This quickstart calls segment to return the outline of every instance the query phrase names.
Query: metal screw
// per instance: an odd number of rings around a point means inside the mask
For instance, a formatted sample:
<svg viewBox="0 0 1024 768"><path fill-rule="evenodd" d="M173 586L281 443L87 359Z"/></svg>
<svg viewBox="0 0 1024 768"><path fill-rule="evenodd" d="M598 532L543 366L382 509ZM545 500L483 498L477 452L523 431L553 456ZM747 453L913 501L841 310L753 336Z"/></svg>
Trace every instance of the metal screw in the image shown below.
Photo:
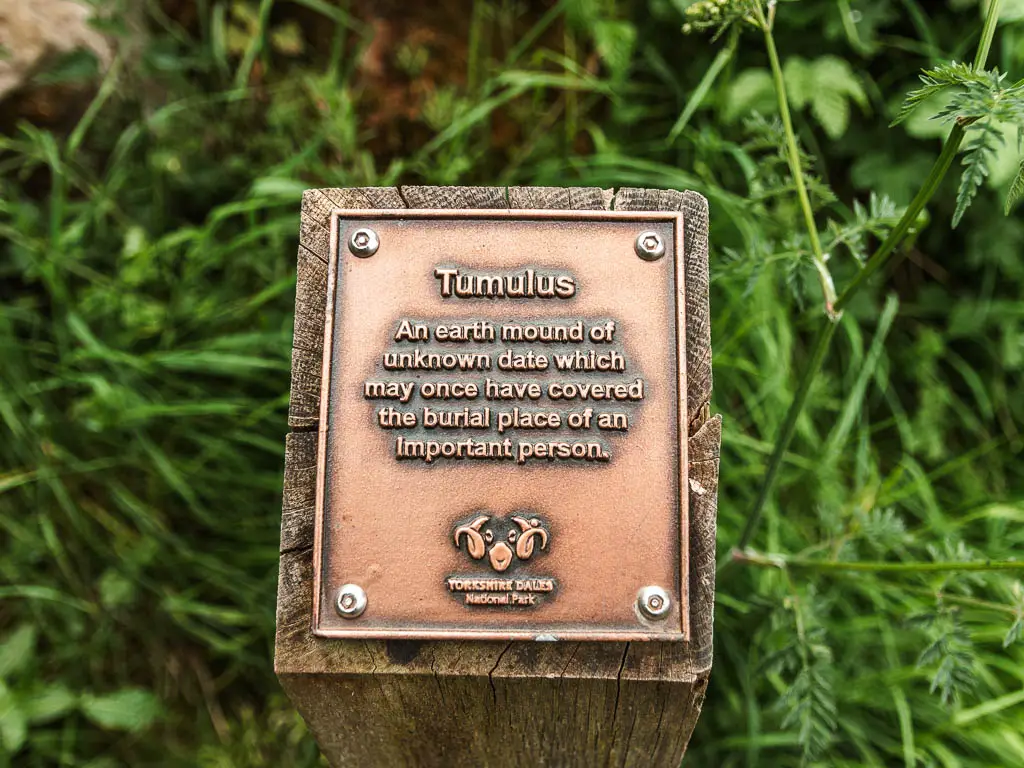
<svg viewBox="0 0 1024 768"><path fill-rule="evenodd" d="M661 236L657 233L653 231L646 231L637 236L635 243L635 251L640 258L649 261L654 261L664 256L666 250L664 242Z"/></svg>
<svg viewBox="0 0 1024 768"><path fill-rule="evenodd" d="M349 249L356 256L362 258L370 257L376 253L380 244L379 238L377 234L373 229L367 228L361 228L354 231L349 240Z"/></svg>
<svg viewBox="0 0 1024 768"><path fill-rule="evenodd" d="M657 586L646 586L640 590L638 594L637 605L642 614L648 618L658 620L666 617L671 606L671 599L665 590Z"/></svg>
<svg viewBox="0 0 1024 768"><path fill-rule="evenodd" d="M337 596L336 607L339 614L343 617L349 619L354 619L361 615L365 610L367 603L367 599L365 591L359 586L354 584L346 584L341 587Z"/></svg>

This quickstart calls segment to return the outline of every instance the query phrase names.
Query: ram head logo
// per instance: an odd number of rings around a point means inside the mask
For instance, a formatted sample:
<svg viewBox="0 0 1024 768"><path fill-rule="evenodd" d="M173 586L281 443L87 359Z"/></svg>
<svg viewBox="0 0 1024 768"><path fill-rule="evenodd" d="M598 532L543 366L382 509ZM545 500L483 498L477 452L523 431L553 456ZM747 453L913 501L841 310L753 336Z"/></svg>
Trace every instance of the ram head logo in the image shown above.
<svg viewBox="0 0 1024 768"><path fill-rule="evenodd" d="M513 526L487 515L479 515L467 522L457 526L454 531L454 544L461 549L464 543L468 555L476 560L483 559L486 555L491 566L496 572L502 572L509 568L516 558L523 561L530 559L534 552L537 540L542 551L547 548L549 533L540 518L527 518L513 515L510 519Z"/></svg>

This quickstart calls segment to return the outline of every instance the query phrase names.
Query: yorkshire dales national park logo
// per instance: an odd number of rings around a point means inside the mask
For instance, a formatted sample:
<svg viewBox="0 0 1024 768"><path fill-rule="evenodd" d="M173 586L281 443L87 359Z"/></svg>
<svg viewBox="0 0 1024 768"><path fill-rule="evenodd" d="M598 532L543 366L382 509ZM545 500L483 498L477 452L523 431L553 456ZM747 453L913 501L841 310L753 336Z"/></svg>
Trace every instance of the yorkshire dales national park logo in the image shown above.
<svg viewBox="0 0 1024 768"><path fill-rule="evenodd" d="M474 560L486 560L494 572L501 574L510 568L516 561L523 562L530 560L536 552L549 548L550 532L542 519L535 516L514 515L506 519L480 514L456 525L453 534L454 545L464 551ZM471 576L451 576L445 581L449 592L463 594L465 605L508 606L537 606L544 595L555 591L555 581L551 578L532 578L528 577L502 578Z"/></svg>
<svg viewBox="0 0 1024 768"><path fill-rule="evenodd" d="M480 515L469 522L456 527L454 533L454 543L460 549L465 542L467 553L475 560L482 559L486 555L491 566L496 572L504 572L516 558L522 561L530 559L534 553L535 539L539 540L542 551L547 547L549 534L538 517L528 518L517 516L510 517L514 527L488 515Z"/></svg>

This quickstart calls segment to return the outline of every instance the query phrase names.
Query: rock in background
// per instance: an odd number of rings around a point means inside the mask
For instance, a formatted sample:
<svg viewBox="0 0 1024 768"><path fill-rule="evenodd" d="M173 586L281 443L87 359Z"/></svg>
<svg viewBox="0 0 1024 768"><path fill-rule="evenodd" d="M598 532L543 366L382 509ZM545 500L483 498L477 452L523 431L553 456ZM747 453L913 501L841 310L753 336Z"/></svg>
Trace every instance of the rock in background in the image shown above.
<svg viewBox="0 0 1024 768"><path fill-rule="evenodd" d="M19 88L48 61L59 55L81 48L91 50L103 65L109 64L114 49L110 41L89 24L93 11L86 4L72 0L0 0L0 100Z"/></svg>

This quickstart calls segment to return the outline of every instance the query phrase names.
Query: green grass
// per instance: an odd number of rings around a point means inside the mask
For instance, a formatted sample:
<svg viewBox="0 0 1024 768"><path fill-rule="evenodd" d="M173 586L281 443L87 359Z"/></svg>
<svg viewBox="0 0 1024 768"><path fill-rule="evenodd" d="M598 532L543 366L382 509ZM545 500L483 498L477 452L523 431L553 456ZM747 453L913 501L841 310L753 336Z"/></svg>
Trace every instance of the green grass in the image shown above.
<svg viewBox="0 0 1024 768"><path fill-rule="evenodd" d="M640 186L696 189L711 200L715 408L724 414L715 671L687 763L697 766L1011 766L1024 764L1024 596L1018 570L930 570L913 564L1011 560L1024 550L1024 395L1024 222L1001 211L1018 162L1012 130L955 232L956 166L898 251L905 263L881 272L846 307L746 554L732 559L823 315L819 281L781 130L763 44L756 33L713 41L680 32L685 2L476 3L472 14L430 10L374 49L370 21L319 0L230 3L205 1L194 18L150 12L145 52L98 76L76 59L57 63L44 77L91 93L92 103L57 125L10 121L0 140L0 670L0 766L318 765L317 751L276 684L271 670L282 459L285 435L299 194L305 187L403 183ZM978 8L927 10L916 2L779 3L775 27L809 198L837 287L846 287L898 219L940 151L941 126L923 119L888 128L921 68L972 57L982 26ZM988 62L1015 77L1024 75L1024 23L1010 20L998 28ZM804 79L844 96L843 104L793 92Z"/></svg>

